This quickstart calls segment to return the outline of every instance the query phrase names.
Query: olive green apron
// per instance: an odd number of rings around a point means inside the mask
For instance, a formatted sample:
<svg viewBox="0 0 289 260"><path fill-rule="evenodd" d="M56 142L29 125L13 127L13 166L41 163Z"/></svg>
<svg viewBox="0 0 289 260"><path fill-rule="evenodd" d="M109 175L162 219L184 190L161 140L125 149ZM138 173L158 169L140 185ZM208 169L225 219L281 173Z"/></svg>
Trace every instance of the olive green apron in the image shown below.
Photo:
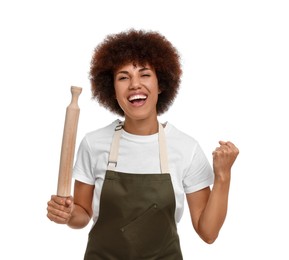
<svg viewBox="0 0 289 260"><path fill-rule="evenodd" d="M159 138L161 174L142 174L126 173L114 171L117 163L118 150L119 142L122 130L122 122L115 130L109 158L108 168L106 174L100 198L99 218L89 233L89 237L84 259L87 260L137 260L141 259L150 260L183 260L175 220L175 197L170 175L168 172L168 165L164 132L163 127L159 123Z"/></svg>

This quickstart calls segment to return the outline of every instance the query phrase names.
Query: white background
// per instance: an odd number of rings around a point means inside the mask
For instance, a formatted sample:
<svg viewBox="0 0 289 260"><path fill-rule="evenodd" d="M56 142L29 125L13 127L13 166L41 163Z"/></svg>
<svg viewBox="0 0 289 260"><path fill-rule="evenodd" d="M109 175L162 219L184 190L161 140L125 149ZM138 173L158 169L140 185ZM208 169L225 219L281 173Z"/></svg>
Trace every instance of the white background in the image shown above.
<svg viewBox="0 0 289 260"><path fill-rule="evenodd" d="M288 125L289 47L289 10L287 1L273 0L213 1L180 1L158 0L136 1L125 0L108 1L67 0L33 1L10 0L0 2L0 84L1 88L0 99L1 126L0 130L1 164L1 230L0 259L82 259L90 226L81 230L75 230L50 222L46 217L46 203L56 189L65 110L70 101L70 86L75 85L84 88L79 100L81 111L78 129L77 146L85 133L109 123L116 118L92 100L88 78L89 63L93 49L107 34L116 33L129 28L156 30L165 35L178 49L181 54L184 73L180 93L170 111L161 117L161 121L169 121L198 140L211 162L211 153L220 139L233 141L240 148L240 154L233 168L228 215L217 241L212 245L205 244L195 233L190 223L187 207L179 227L184 260L197 259L288 259L288 174L289 129Z"/></svg>

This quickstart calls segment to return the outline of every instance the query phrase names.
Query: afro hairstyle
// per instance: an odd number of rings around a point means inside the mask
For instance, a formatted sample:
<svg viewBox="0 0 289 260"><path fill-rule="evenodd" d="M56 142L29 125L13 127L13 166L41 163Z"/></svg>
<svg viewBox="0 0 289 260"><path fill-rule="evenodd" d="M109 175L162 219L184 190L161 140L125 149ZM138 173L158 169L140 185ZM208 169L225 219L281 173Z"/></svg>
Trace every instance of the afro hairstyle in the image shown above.
<svg viewBox="0 0 289 260"><path fill-rule="evenodd" d="M91 61L90 68L89 77L91 84L92 98L97 100L101 105L117 115L124 116L124 113L115 98L114 79L114 72L120 67L129 63L144 65L148 64L155 69L158 80L159 87L161 91L158 98L157 107L157 114L160 115L167 111L173 102L178 92L180 84L182 72L180 61L180 56L176 48L164 36L157 32L153 31L149 31L131 29L119 33L108 35L94 50Z"/></svg>

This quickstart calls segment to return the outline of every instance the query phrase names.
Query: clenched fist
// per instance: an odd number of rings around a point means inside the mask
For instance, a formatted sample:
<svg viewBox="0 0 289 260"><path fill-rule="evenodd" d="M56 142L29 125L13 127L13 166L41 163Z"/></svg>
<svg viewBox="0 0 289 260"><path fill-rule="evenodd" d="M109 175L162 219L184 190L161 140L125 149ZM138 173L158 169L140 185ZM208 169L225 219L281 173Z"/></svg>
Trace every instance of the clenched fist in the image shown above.
<svg viewBox="0 0 289 260"><path fill-rule="evenodd" d="M71 217L72 212L74 208L74 206L73 197L71 197L65 198L54 195L52 195L50 201L48 201L47 205L47 216L50 220L55 222L59 224L67 224Z"/></svg>
<svg viewBox="0 0 289 260"><path fill-rule="evenodd" d="M239 151L237 147L231 142L219 141L220 146L215 149L212 154L213 154L213 167L215 175L215 177L220 178L223 180L225 180L230 177L231 168L235 161L239 153Z"/></svg>

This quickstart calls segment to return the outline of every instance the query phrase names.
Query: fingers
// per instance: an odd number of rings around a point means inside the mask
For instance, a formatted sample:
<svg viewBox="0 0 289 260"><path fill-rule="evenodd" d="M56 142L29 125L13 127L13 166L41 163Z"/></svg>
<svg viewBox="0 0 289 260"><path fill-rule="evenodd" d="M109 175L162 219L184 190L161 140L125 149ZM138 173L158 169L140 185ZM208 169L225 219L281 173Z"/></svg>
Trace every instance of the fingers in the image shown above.
<svg viewBox="0 0 289 260"><path fill-rule="evenodd" d="M213 155L215 155L219 154L223 152L227 152L230 148L230 146L226 143L228 142L220 141L219 142L220 146L216 147L214 151L213 150Z"/></svg>
<svg viewBox="0 0 289 260"><path fill-rule="evenodd" d="M239 153L238 149L232 142L228 141L219 141L220 146L215 149L212 154L213 154L213 164L215 173L226 172L230 172L232 166L235 160Z"/></svg>
<svg viewBox="0 0 289 260"><path fill-rule="evenodd" d="M228 141L219 141L219 144L222 146L223 145L227 146L231 148L234 148L235 146L232 142Z"/></svg>
<svg viewBox="0 0 289 260"><path fill-rule="evenodd" d="M213 153L216 151L231 151L235 153L235 154L239 154L239 150L232 142L228 141L219 141L220 146L218 147L216 147L215 151Z"/></svg>
<svg viewBox="0 0 289 260"><path fill-rule="evenodd" d="M50 220L60 224L64 224L68 223L68 222L71 217L73 206L73 198L71 197L65 198L54 195L52 195L50 201L48 201L47 206L47 216Z"/></svg>
<svg viewBox="0 0 289 260"><path fill-rule="evenodd" d="M54 222L58 224L67 224L71 216L67 215L67 216L63 214L64 215L58 214L60 215L57 215L52 212L48 212L47 215L48 219L49 219Z"/></svg>

